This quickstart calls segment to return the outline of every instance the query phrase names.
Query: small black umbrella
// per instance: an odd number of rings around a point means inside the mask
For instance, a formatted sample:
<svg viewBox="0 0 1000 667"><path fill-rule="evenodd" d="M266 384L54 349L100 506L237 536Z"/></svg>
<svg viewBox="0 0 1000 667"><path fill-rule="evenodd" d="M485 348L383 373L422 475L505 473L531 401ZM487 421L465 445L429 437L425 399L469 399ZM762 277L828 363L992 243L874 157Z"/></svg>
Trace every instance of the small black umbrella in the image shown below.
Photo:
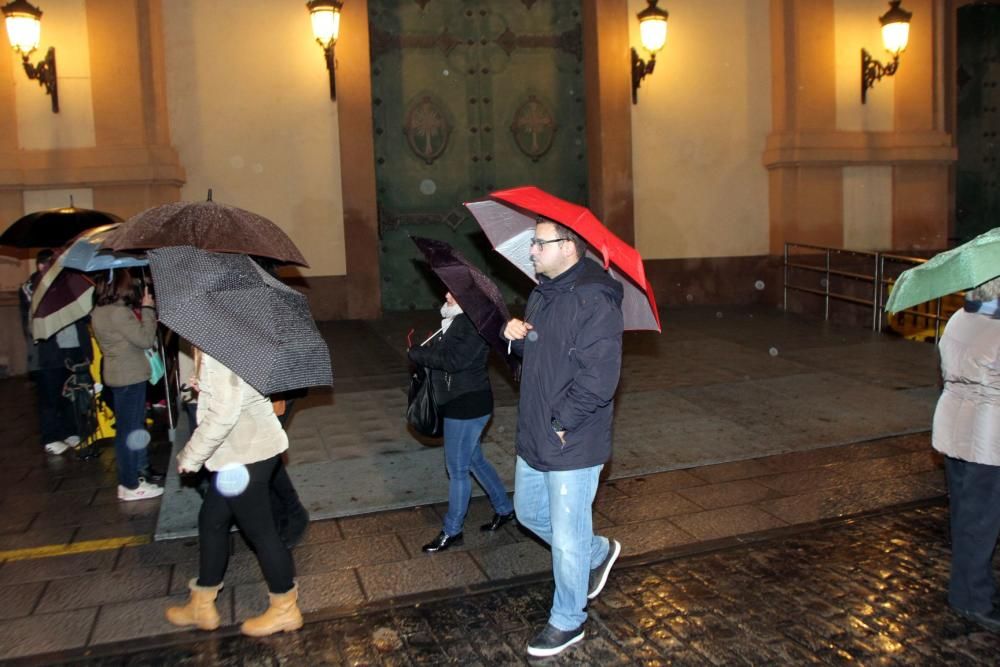
<svg viewBox="0 0 1000 667"><path fill-rule="evenodd" d="M502 332L510 316L499 287L449 244L443 241L417 237L411 237L426 258L431 268L444 284L480 333L507 363L516 376L519 363L516 358L508 354L508 343L502 338Z"/></svg>
<svg viewBox="0 0 1000 667"><path fill-rule="evenodd" d="M188 246L177 246L150 250L147 255L156 291L158 317L161 322L227 367L264 395L317 385L332 385L333 379L329 349L317 329L305 296L272 277L246 255L215 253Z"/></svg>
<svg viewBox="0 0 1000 667"><path fill-rule="evenodd" d="M0 245L14 246L20 248L56 248L64 245L87 229L122 221L113 214L95 210L71 207L42 210L28 214L18 219L6 229L0 237Z"/></svg>

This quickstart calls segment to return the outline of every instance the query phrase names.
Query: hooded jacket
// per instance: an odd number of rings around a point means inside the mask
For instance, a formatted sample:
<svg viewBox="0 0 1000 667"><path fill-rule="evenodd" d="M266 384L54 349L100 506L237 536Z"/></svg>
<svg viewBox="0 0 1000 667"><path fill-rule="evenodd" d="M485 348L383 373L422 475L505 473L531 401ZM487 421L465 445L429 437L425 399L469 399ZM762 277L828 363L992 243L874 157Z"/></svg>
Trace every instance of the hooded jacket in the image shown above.
<svg viewBox="0 0 1000 667"><path fill-rule="evenodd" d="M623 326L622 301L624 288L591 259L585 258L552 280L543 276L527 302L525 320L534 327L526 339L514 342L511 348L523 358L516 444L517 454L533 468L540 471L581 469L606 463L611 456L613 401L620 375ZM565 443L561 442L553 425L563 427Z"/></svg>

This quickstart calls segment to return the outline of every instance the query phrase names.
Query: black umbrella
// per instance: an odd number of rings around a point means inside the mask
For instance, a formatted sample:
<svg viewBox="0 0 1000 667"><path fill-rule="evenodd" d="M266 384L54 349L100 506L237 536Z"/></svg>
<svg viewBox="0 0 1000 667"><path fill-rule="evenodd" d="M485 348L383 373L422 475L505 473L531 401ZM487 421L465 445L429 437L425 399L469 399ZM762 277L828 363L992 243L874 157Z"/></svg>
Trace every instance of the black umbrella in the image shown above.
<svg viewBox="0 0 1000 667"><path fill-rule="evenodd" d="M508 354L508 343L502 338L502 332L510 316L499 288L485 274L472 264L447 242L419 237L411 237L426 258L431 268L444 284L480 333L508 364L516 376L519 363L514 356Z"/></svg>
<svg viewBox="0 0 1000 667"><path fill-rule="evenodd" d="M28 214L18 219L6 229L0 237L0 244L22 248L56 248L64 245L87 229L122 221L119 217L109 213L88 209L71 207L42 210Z"/></svg>
<svg viewBox="0 0 1000 667"><path fill-rule="evenodd" d="M147 255L156 293L158 317L161 322L227 367L264 395L317 385L333 385L329 349L317 329L305 296L271 276L245 255L215 253L188 246L177 246L150 250Z"/></svg>

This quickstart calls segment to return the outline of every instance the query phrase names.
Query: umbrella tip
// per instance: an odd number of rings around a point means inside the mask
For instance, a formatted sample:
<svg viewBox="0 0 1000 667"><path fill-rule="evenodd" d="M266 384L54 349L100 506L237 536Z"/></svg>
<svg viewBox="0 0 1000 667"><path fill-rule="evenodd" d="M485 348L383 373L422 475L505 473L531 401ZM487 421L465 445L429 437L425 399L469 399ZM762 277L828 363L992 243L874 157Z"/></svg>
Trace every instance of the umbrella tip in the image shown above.
<svg viewBox="0 0 1000 667"><path fill-rule="evenodd" d="M75 207L74 202L74 198L72 194L69 195L70 201L70 208L74 208Z"/></svg>
<svg viewBox="0 0 1000 667"><path fill-rule="evenodd" d="M211 188L208 189L207 197L207 201L211 202L212 200L213 202L213 192Z"/></svg>

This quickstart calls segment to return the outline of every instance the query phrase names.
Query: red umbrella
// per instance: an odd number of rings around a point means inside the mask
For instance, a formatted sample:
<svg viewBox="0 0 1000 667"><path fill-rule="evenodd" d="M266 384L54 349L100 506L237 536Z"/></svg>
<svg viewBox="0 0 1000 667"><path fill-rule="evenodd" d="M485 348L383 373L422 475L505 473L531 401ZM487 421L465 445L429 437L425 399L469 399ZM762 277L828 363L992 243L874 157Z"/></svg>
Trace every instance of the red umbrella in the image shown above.
<svg viewBox="0 0 1000 667"><path fill-rule="evenodd" d="M538 216L557 222L574 231L599 253L604 268L624 286L623 310L625 330L661 330L659 316L652 288L646 278L641 257L637 251L605 227L589 209L555 197L534 186L526 186L494 192L486 199L464 204L477 220L496 249L530 278L535 279L534 269L530 259L530 242Z"/></svg>

